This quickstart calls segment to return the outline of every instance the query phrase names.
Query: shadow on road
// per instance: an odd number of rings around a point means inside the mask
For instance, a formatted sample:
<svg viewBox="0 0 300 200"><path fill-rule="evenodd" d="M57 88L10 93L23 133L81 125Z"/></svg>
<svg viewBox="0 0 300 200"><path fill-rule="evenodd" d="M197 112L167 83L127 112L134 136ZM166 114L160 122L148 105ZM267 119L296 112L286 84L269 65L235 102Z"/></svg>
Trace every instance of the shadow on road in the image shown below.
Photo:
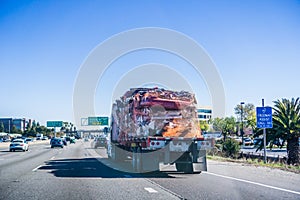
<svg viewBox="0 0 300 200"><path fill-rule="evenodd" d="M132 173L124 172L111 168L100 162L95 158L83 158L81 159L70 159L52 160L48 162L43 166L38 169L41 170L50 170L53 175L57 177L80 178L154 178L152 177L159 178L175 178L170 176L166 173L162 172L138 173Z"/></svg>

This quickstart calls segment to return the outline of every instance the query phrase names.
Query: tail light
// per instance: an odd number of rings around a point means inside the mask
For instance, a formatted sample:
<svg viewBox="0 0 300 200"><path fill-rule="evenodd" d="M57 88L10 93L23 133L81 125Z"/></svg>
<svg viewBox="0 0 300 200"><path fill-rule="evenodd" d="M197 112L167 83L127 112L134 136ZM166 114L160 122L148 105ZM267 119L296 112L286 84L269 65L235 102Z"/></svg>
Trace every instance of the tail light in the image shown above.
<svg viewBox="0 0 300 200"><path fill-rule="evenodd" d="M147 146L150 147L150 138L148 136L147 141Z"/></svg>

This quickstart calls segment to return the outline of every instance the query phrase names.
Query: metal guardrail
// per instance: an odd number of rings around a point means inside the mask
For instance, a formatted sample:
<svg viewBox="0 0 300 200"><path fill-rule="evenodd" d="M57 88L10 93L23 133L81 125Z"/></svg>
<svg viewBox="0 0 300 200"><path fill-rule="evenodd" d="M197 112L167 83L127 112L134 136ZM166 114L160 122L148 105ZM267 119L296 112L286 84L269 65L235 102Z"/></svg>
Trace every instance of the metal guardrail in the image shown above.
<svg viewBox="0 0 300 200"><path fill-rule="evenodd" d="M264 154L262 153L251 152L243 153L245 152L240 152L240 154L238 158L245 158L246 160L249 159L257 159L264 160ZM273 155L267 155L266 158L267 162L286 162L287 158L287 156Z"/></svg>

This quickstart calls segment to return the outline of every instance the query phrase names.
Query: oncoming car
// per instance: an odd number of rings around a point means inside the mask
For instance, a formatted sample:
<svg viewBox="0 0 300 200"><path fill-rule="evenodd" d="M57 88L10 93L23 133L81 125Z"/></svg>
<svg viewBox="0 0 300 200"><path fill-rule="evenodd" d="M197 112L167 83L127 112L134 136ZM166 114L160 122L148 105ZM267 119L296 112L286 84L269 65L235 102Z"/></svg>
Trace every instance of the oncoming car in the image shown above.
<svg viewBox="0 0 300 200"><path fill-rule="evenodd" d="M13 151L17 150L28 151L28 143L22 139L16 139L12 142L11 143L9 147L9 151Z"/></svg>

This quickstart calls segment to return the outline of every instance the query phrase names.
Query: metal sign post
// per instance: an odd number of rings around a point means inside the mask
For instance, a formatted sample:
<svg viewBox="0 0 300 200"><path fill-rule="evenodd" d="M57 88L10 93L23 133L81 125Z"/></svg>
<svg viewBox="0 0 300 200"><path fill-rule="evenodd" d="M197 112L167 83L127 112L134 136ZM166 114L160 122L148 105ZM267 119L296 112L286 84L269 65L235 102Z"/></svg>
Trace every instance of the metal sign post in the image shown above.
<svg viewBox="0 0 300 200"><path fill-rule="evenodd" d="M263 129L263 134L264 142L263 140L264 144L264 163L266 164L267 163L266 154L266 128ZM264 107L264 99L262 99L262 107Z"/></svg>
<svg viewBox="0 0 300 200"><path fill-rule="evenodd" d="M273 127L272 120L272 108L270 107L265 107L264 104L264 99L262 99L262 107L257 107L256 110L256 116L257 124L256 122L257 128L262 128L263 130L263 136L264 154L264 163L268 162L267 161L266 156L266 128L271 128Z"/></svg>
<svg viewBox="0 0 300 200"><path fill-rule="evenodd" d="M54 127L54 136L56 139L56 127Z"/></svg>

